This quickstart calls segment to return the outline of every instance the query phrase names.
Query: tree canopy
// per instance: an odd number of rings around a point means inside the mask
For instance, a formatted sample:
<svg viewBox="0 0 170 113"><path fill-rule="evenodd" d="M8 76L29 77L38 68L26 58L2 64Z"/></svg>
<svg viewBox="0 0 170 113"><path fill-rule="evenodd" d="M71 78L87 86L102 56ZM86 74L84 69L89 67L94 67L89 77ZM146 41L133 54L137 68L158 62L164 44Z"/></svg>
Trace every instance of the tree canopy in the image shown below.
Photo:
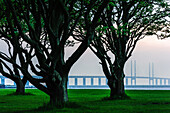
<svg viewBox="0 0 170 113"><path fill-rule="evenodd" d="M102 14L100 22L100 24L97 28L95 32L95 37L91 44L90 48L100 60L105 75L108 80L108 84L111 90L111 98L112 98L116 95L123 95L125 94L124 89L124 78L125 76L123 71L125 63L130 57L132 54L135 48L138 41L148 35L152 35L156 34L159 38L168 37L169 35L169 21L167 20L169 17L169 2L157 0L144 1L138 0L112 0ZM114 57L114 61L111 57L111 52ZM83 32L81 34L80 32L82 38L83 36Z"/></svg>
<svg viewBox="0 0 170 113"><path fill-rule="evenodd" d="M30 0L26 1L4 0L0 2L0 39L6 43L8 47L8 53L0 52L0 73L16 82L19 81L23 81L23 86L28 79L35 87L36 87L50 96L50 103L52 104L61 105L68 101L67 88L68 75L70 70L73 65L81 56L90 45L90 48L100 60L105 75L108 80L108 84L111 90L111 98L116 95L120 96L125 95L124 88L124 78L125 76L123 70L125 63L130 57L138 41L148 35L152 35L156 34L159 38L169 37L169 2L160 0L81 0ZM65 59L65 47L70 45L73 42L68 40L72 37L80 42L79 46L68 59ZM115 60L113 61L107 52L113 53ZM24 79L20 79L20 75L24 75ZM33 78L33 74L39 78ZM6 64L9 63L12 67Z"/></svg>
<svg viewBox="0 0 170 113"><path fill-rule="evenodd" d="M8 44L9 48L13 48L16 52L12 54L8 55L4 53L0 52L0 58L2 62L0 62L1 67L7 68L4 62L5 60L10 63L22 73L34 86L48 94L50 97L50 103L59 105L68 101L67 92L67 88L68 74L72 66L86 50L93 38L96 27L98 26L97 21L104 9L108 5L109 0L103 0L105 1L97 0L88 0L84 1L74 0L37 0L21 1L5 0L1 3L3 11L1 12L0 37L3 41L4 38ZM64 59L65 53L65 45L68 41L69 37L73 35L79 21L86 24L85 29L86 35L82 42L75 52L66 60ZM19 58L20 62L19 64L15 62L12 58L14 56ZM32 73L40 77L38 78L32 77ZM28 65L31 71L27 70ZM1 72L5 72L5 70L1 70ZM95 13L91 14L92 10ZM93 15L93 18L88 18ZM10 54L12 50L9 49ZM38 62L34 62L35 59ZM12 42L15 41L15 43Z"/></svg>

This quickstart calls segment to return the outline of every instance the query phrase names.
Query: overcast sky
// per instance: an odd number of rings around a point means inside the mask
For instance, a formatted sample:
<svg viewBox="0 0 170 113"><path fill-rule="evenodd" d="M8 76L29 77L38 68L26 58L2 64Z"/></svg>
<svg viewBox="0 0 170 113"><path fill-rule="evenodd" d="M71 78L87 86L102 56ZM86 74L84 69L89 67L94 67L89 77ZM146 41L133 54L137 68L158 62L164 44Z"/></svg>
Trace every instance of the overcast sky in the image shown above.
<svg viewBox="0 0 170 113"><path fill-rule="evenodd" d="M149 76L149 62L152 63L153 61L154 65L155 71L154 73L156 77L169 77L170 79L170 39L159 40L155 37L146 37L138 42L137 46L134 51L131 58L128 60L125 66L125 69L124 69L126 76L130 76L131 72L129 71L131 70L130 67L131 67L130 62L136 60L137 70L136 68L137 74L137 76ZM73 75L103 75L102 69L98 59L92 52L88 49L82 56L73 66L71 69L70 74ZM65 50L67 50L66 54L66 58L71 54L74 49L73 47L70 47ZM6 46L0 41L0 51L4 51L6 50Z"/></svg>
<svg viewBox="0 0 170 113"><path fill-rule="evenodd" d="M131 74L131 66L130 62L136 60L136 66L137 66L136 70L137 72L137 76L149 76L149 62L152 63L153 61L154 65L154 70L155 77L169 77L170 79L170 39L159 40L155 37L151 36L153 37L147 37L139 41L132 55L132 56L127 62L124 69L126 76ZM71 75L81 75L79 74L87 75L85 74L93 75L97 74L103 75L102 69L100 64L98 58L88 49L79 60L75 63L70 72ZM68 48L68 53L67 51L66 56L70 56L69 55L73 49L74 48Z"/></svg>

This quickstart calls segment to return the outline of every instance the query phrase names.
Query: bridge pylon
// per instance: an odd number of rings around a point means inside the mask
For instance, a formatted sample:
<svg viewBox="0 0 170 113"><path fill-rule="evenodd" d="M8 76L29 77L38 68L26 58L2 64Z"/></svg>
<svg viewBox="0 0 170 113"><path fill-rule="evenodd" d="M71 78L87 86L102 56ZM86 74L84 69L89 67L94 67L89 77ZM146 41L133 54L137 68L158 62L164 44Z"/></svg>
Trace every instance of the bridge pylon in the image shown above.
<svg viewBox="0 0 170 113"><path fill-rule="evenodd" d="M136 60L134 60L134 74L133 71L133 61L131 59L131 85L136 85ZM134 82L133 83L133 81L134 81Z"/></svg>

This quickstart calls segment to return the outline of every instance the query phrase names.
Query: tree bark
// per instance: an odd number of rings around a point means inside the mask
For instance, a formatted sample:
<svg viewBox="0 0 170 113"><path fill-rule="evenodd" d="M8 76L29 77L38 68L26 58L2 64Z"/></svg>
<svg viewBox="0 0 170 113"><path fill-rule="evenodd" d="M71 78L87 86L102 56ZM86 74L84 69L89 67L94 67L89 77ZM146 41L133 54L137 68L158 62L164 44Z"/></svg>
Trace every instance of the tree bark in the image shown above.
<svg viewBox="0 0 170 113"><path fill-rule="evenodd" d="M114 70L114 75L112 75L112 76L108 81L108 85L111 91L110 94L110 98L114 98L112 99L118 98L116 99L121 99L128 96L125 94L124 83L124 78L125 76L122 68L116 68L118 69ZM115 77L116 75L116 79Z"/></svg>
<svg viewBox="0 0 170 113"><path fill-rule="evenodd" d="M68 81L67 77L64 77L60 84L58 84L55 88L55 84L54 86L51 91L52 91L52 94L50 96L50 103L51 105L55 105L61 107L67 102L68 102L68 98L67 87L67 81Z"/></svg>
<svg viewBox="0 0 170 113"><path fill-rule="evenodd" d="M125 95L124 84L124 78L120 78L122 79L114 80L114 87L113 85L111 86L112 85L109 86L111 91L110 96L110 98L115 98L113 97L119 96L120 97Z"/></svg>
<svg viewBox="0 0 170 113"><path fill-rule="evenodd" d="M23 80L19 79L15 82L16 84L16 93L19 94L25 94L25 84L21 81Z"/></svg>

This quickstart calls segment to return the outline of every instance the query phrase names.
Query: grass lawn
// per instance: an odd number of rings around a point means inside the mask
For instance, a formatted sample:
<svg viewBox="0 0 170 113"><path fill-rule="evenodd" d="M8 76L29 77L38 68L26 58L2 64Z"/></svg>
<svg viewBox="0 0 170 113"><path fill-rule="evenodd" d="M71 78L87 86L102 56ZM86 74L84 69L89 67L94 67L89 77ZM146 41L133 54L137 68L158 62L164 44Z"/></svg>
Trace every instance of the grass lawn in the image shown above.
<svg viewBox="0 0 170 113"><path fill-rule="evenodd" d="M38 108L42 106L49 101L49 97L47 95L40 91L36 89L26 89L26 92L34 95L16 96L18 95L8 95L15 91L15 89L0 89L0 113L14 113L12 112L19 113L58 113L62 112L69 113L71 112L76 113L80 113L78 112L85 113L89 112L96 113L102 112L105 113L146 113L163 113L165 112L170 113L170 91L166 90L159 90L155 91L149 90L127 90L126 92L131 98L132 99L124 100L101 100L104 98L109 96L109 90L93 89L76 89L68 90L70 103L66 108L60 109L54 109L44 110Z"/></svg>

